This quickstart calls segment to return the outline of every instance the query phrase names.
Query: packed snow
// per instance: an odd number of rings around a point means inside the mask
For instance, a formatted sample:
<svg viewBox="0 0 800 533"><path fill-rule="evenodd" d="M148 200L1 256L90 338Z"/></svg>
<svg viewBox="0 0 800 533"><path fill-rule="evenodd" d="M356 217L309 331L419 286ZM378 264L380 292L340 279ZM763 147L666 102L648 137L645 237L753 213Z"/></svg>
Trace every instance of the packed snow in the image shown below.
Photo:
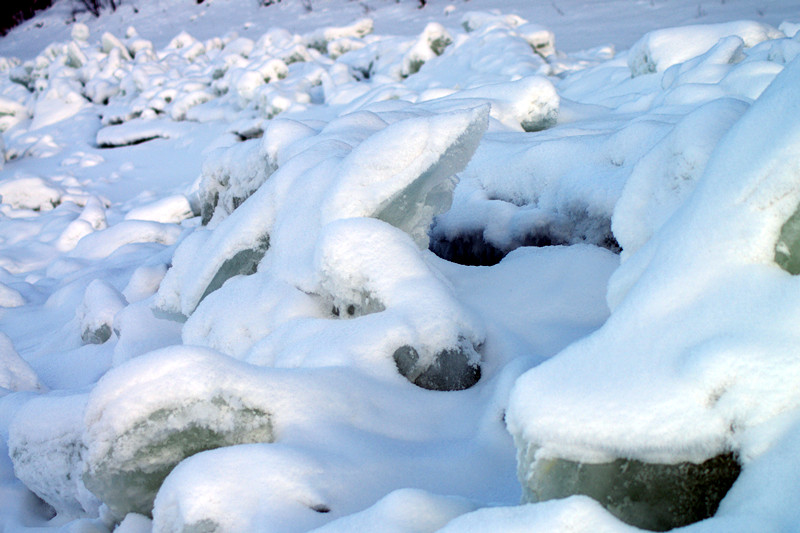
<svg viewBox="0 0 800 533"><path fill-rule="evenodd" d="M95 18L61 1L0 39L0 518L2 532L186 533L201 532L626 532L680 528L691 533L799 531L800 366L796 360L800 258L800 13L792 2L629 2L457 0L447 4L406 0L245 2L240 0L128 2Z"/></svg>

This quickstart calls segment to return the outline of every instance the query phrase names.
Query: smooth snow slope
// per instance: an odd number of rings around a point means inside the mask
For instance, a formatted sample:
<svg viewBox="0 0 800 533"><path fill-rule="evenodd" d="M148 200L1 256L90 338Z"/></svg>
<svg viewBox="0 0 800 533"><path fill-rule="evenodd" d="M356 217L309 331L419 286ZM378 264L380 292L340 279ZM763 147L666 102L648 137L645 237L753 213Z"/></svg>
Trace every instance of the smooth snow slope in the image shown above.
<svg viewBox="0 0 800 533"><path fill-rule="evenodd" d="M795 338L797 278L775 264L775 250L792 255L792 240L780 229L797 207L797 96L800 14L796 3L776 1L430 1L424 10L409 0L283 2L264 8L249 0L129 2L97 19L70 15L71 4L63 0L0 40L0 424L0 530L9 532L348 531L634 531L587 497L518 505L538 462L558 458L597 464L620 457L671 464L733 451L744 470L713 518L687 527L691 531L799 531Z"/></svg>

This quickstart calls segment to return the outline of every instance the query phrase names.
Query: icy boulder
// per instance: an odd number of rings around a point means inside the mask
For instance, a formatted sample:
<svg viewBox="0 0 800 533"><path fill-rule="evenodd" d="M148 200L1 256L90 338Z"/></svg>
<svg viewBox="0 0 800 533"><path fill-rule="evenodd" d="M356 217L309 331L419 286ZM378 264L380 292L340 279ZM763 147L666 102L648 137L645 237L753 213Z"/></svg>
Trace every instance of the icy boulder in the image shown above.
<svg viewBox="0 0 800 533"><path fill-rule="evenodd" d="M85 412L83 441L86 446L82 478L88 488L120 519L131 512L149 515L157 492L167 474L183 459L200 451L249 442L269 442L273 440L272 416L258 393L257 381L250 367L208 350L188 347L171 347L142 356L112 370L101 379L90 394Z"/></svg>
<svg viewBox="0 0 800 533"><path fill-rule="evenodd" d="M738 21L718 24L687 26L657 30L648 33L632 46L628 55L628 64L633 76L656 72L662 72L671 66L704 54L722 39L729 36L739 36L748 48L766 40L784 37L782 32L766 24L753 21Z"/></svg>
<svg viewBox="0 0 800 533"><path fill-rule="evenodd" d="M33 399L24 404L15 415L9 428L9 455L14 465L14 473L27 487L55 509L59 514L72 518L83 516L96 516L100 501L85 488L81 475L83 442L82 438L83 414L87 399L87 394L50 393Z"/></svg>
<svg viewBox="0 0 800 533"><path fill-rule="evenodd" d="M455 183L453 179L468 163L488 125L489 106L400 121L375 134L362 143L341 163L340 172L341 177L330 198L323 206L323 221L354 217L373 217L384 221L408 233L422 249L427 248L428 241L427 230L433 217L449 208Z"/></svg>
<svg viewBox="0 0 800 533"><path fill-rule="evenodd" d="M87 286L82 303L76 312L81 332L81 339L84 344L102 344L109 340L112 334L112 326L114 322L114 316L128 304L122 294L109 284L97 278Z"/></svg>
<svg viewBox="0 0 800 533"><path fill-rule="evenodd" d="M527 479L523 491L523 501L538 502L564 498L578 494L586 495L601 503L609 512L629 524L652 531L665 531L700 521L714 515L722 499L739 476L742 467L732 453L725 453L698 464L687 462L668 464L649 463L631 459L620 459L604 463L587 463L562 459L539 459L530 470L524 469Z"/></svg>
<svg viewBox="0 0 800 533"><path fill-rule="evenodd" d="M796 324L800 317L795 294L797 280L773 263L782 230L800 203L797 163L800 153L800 125L794 118L800 111L800 60L788 65L718 143L692 193L651 238L613 273L607 295L612 314L603 327L518 379L511 395L506 420L518 449L519 479L531 498L560 497L578 492L595 496L625 521L663 529L708 517L717 508L726 509L724 493L742 471L731 491L770 491L771 476L747 476L748 470L763 468L763 460L789 433L798 413L800 368L795 349L800 339ZM635 505L624 503L625 492L644 480L652 493ZM660 514L666 522L649 523Z"/></svg>
<svg viewBox="0 0 800 533"><path fill-rule="evenodd" d="M257 189L277 167L267 156L265 143L260 139L251 139L227 148L221 148L209 155L203 165L198 193L201 204L202 224L208 224L216 212L218 219L227 216Z"/></svg>
<svg viewBox="0 0 800 533"><path fill-rule="evenodd" d="M5 389L12 391L35 390L40 390L44 388L40 382L34 370L17 353L10 338L4 333L0 332L0 390Z"/></svg>

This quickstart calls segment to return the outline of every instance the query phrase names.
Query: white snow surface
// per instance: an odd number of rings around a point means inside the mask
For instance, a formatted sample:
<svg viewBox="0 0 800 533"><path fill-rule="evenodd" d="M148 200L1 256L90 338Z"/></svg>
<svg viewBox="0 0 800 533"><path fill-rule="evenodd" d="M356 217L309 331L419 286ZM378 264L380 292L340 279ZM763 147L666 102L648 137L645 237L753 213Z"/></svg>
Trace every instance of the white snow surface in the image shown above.
<svg viewBox="0 0 800 533"><path fill-rule="evenodd" d="M773 260L781 229L800 204L800 13L795 2L514 0L393 1L132 0L94 17L60 0L0 40L0 530L123 533L210 531L567 532L634 532L585 495L519 506L521 489L533 460L554 457L593 463L625 457L660 463L698 462L731 450L744 468L714 517L685 528L697 532L799 531L800 366L796 362L799 281ZM449 352L481 371L477 384L460 391L424 390L399 373L396 353L411 347L422 368L432 368ZM152 486L132 481L158 472Z"/></svg>

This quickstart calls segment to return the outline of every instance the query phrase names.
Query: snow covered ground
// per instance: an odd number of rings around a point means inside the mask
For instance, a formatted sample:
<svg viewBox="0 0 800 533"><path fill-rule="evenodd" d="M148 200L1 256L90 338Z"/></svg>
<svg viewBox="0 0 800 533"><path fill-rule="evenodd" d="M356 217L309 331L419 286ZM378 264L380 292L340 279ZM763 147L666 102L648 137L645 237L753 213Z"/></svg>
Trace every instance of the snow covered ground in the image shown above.
<svg viewBox="0 0 800 533"><path fill-rule="evenodd" d="M164 0L129 2L97 19L78 14L63 0L0 40L0 525L4 532L492 531L617 532L683 527L690 532L800 531L800 365L797 358L800 278L800 5L778 0L551 2L480 0L430 1L423 10L410 0L283 2L261 7L251 0Z"/></svg>

